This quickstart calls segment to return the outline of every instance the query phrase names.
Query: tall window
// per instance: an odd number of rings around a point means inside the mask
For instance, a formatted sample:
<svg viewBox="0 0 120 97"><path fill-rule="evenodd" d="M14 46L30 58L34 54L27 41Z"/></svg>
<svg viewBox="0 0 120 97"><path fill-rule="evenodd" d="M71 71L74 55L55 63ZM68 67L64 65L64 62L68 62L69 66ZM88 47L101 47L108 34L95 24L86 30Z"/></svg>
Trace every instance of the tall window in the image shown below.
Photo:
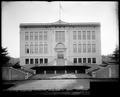
<svg viewBox="0 0 120 97"><path fill-rule="evenodd" d="M73 44L73 52L76 53L77 53L77 45L75 44Z"/></svg>
<svg viewBox="0 0 120 97"><path fill-rule="evenodd" d="M87 44L87 49L89 54L91 51L91 44Z"/></svg>
<svg viewBox="0 0 120 97"><path fill-rule="evenodd" d="M92 63L96 63L96 58L92 58Z"/></svg>
<svg viewBox="0 0 120 97"><path fill-rule="evenodd" d="M39 45L39 53L43 53L43 44L41 42Z"/></svg>
<svg viewBox="0 0 120 97"><path fill-rule="evenodd" d="M30 46L30 53L33 54L33 43L31 43Z"/></svg>
<svg viewBox="0 0 120 97"><path fill-rule="evenodd" d="M29 54L29 46L27 42L25 45L25 53L28 54Z"/></svg>
<svg viewBox="0 0 120 97"><path fill-rule="evenodd" d="M29 59L25 59L25 64L29 64Z"/></svg>
<svg viewBox="0 0 120 97"><path fill-rule="evenodd" d="M92 51L93 53L96 52L96 45L94 44L92 44Z"/></svg>
<svg viewBox="0 0 120 97"><path fill-rule="evenodd" d="M43 38L43 32L41 30L39 33L39 40L42 40Z"/></svg>
<svg viewBox="0 0 120 97"><path fill-rule="evenodd" d="M44 53L48 53L48 44L44 44Z"/></svg>
<svg viewBox="0 0 120 97"><path fill-rule="evenodd" d="M44 60L45 65L46 64L48 63L48 59L46 57Z"/></svg>
<svg viewBox="0 0 120 97"><path fill-rule="evenodd" d="M82 63L82 58L78 58L78 63Z"/></svg>
<svg viewBox="0 0 120 97"><path fill-rule="evenodd" d="M83 58L83 63L86 63L86 58Z"/></svg>
<svg viewBox="0 0 120 97"><path fill-rule="evenodd" d="M81 40L81 31L78 31L78 40Z"/></svg>
<svg viewBox="0 0 120 97"><path fill-rule="evenodd" d="M33 40L33 32L30 32L30 40Z"/></svg>
<svg viewBox="0 0 120 97"><path fill-rule="evenodd" d="M74 58L73 60L73 64L74 62L76 65L77 61L77 58Z"/></svg>
<svg viewBox="0 0 120 97"><path fill-rule="evenodd" d="M95 40L95 31L92 31L92 39Z"/></svg>
<svg viewBox="0 0 120 97"><path fill-rule="evenodd" d="M43 59L41 57L40 62L40 64L43 64Z"/></svg>
<svg viewBox="0 0 120 97"><path fill-rule="evenodd" d="M91 32L89 31L87 31L87 39L90 40L91 38Z"/></svg>
<svg viewBox="0 0 120 97"><path fill-rule="evenodd" d="M63 31L56 31L55 35L56 41L57 42L64 42L65 40L65 32Z"/></svg>
<svg viewBox="0 0 120 97"><path fill-rule="evenodd" d="M30 64L34 64L34 60L32 59L30 59Z"/></svg>
<svg viewBox="0 0 120 97"><path fill-rule="evenodd" d="M82 49L80 48L82 48L80 43L79 45L78 43L78 51L80 54Z"/></svg>
<svg viewBox="0 0 120 97"><path fill-rule="evenodd" d="M77 36L76 33L77 35L76 31L73 31L73 40L76 40Z"/></svg>
<svg viewBox="0 0 120 97"><path fill-rule="evenodd" d="M25 40L28 40L29 38L29 33L27 32L25 32Z"/></svg>
<svg viewBox="0 0 120 97"><path fill-rule="evenodd" d="M35 53L38 53L38 43L35 43Z"/></svg>
<svg viewBox="0 0 120 97"><path fill-rule="evenodd" d="M35 64L38 64L38 59L35 59Z"/></svg>
<svg viewBox="0 0 120 97"><path fill-rule="evenodd" d="M91 63L91 58L88 58L88 63Z"/></svg>
<svg viewBox="0 0 120 97"><path fill-rule="evenodd" d="M86 31L83 31L83 40L86 40Z"/></svg>
<svg viewBox="0 0 120 97"><path fill-rule="evenodd" d="M86 44L83 44L83 53L87 52L86 51Z"/></svg>
<svg viewBox="0 0 120 97"><path fill-rule="evenodd" d="M38 40L38 32L35 32L35 40Z"/></svg>
<svg viewBox="0 0 120 97"><path fill-rule="evenodd" d="M47 31L44 31L44 40L47 40Z"/></svg>

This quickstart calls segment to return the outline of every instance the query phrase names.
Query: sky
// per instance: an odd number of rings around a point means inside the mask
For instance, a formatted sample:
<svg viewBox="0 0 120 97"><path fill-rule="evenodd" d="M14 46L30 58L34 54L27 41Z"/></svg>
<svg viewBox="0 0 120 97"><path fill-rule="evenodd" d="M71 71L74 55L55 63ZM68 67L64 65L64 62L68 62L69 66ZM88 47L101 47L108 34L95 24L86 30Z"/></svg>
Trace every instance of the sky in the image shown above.
<svg viewBox="0 0 120 97"><path fill-rule="evenodd" d="M61 2L63 1L59 2L55 1L54 2L30 1L29 2L27 1L5 2L6 1L2 2L2 45L5 49L6 46L9 54L9 56L17 58L20 57L20 29L19 27L20 23L50 23L58 21L60 19L63 21L72 23L77 22L100 22L101 24L101 55L105 55L112 54L114 50L119 43L118 42L119 38L118 31L118 2L93 2L82 2L78 1L74 2ZM60 10L59 3L61 4L61 12ZM61 14L58 13L62 12L61 13Z"/></svg>

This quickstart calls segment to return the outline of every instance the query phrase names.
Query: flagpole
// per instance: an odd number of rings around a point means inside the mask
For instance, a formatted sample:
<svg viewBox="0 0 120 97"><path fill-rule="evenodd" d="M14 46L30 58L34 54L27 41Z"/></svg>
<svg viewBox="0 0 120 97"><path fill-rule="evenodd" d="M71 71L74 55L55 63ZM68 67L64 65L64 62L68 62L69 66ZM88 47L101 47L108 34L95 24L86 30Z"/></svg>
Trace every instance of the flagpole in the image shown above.
<svg viewBox="0 0 120 97"><path fill-rule="evenodd" d="M61 20L61 6L59 1L59 20Z"/></svg>

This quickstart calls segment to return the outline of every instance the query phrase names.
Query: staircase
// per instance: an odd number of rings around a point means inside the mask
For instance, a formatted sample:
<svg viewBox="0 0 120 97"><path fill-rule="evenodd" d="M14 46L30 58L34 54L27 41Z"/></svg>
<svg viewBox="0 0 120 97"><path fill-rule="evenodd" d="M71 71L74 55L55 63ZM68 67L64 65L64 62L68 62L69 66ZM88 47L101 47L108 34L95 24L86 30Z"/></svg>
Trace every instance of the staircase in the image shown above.
<svg viewBox="0 0 120 97"><path fill-rule="evenodd" d="M92 72L99 70L99 69L104 68L96 64L84 64L87 66L92 67L86 70L86 72L87 74L92 75Z"/></svg>

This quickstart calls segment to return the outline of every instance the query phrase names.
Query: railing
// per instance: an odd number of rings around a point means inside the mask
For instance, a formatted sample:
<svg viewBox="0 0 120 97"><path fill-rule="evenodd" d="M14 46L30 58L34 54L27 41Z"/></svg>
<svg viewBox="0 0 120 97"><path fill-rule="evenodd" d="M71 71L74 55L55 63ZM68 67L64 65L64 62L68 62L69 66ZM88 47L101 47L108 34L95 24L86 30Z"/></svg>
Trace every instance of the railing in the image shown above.
<svg viewBox="0 0 120 97"><path fill-rule="evenodd" d="M9 69L22 73L25 77L26 80L29 76L29 74L23 71L16 69L12 67L9 67Z"/></svg>
<svg viewBox="0 0 120 97"><path fill-rule="evenodd" d="M26 72L28 72L32 74L36 74L36 70L35 70L28 68L22 67L20 68Z"/></svg>

